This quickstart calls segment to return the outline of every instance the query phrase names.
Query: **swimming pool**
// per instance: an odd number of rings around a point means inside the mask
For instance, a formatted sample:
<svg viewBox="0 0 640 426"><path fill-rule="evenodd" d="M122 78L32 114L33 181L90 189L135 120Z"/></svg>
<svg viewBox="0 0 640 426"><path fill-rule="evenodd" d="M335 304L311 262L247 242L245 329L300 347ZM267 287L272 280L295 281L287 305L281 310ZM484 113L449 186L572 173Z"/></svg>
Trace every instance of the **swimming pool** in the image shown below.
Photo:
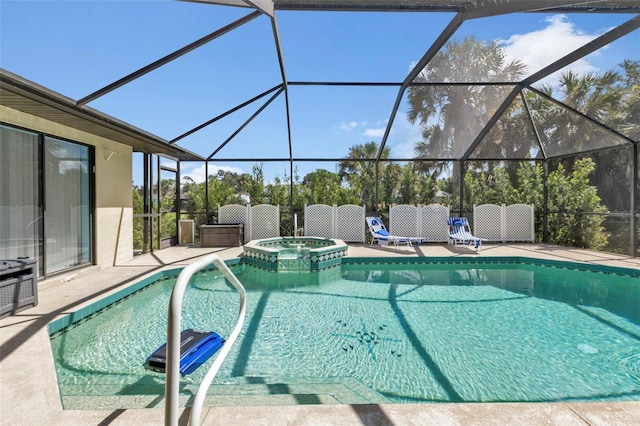
<svg viewBox="0 0 640 426"><path fill-rule="evenodd" d="M598 268L599 272L576 269L583 265L516 259L419 259L408 261L348 258L338 267L314 273L268 273L238 263L233 269L248 290L246 327L210 390L207 405L231 405L365 403L608 400L639 400L640 390L640 278L612 268ZM142 364L151 351L165 341L167 304L174 279L167 276L82 322L52 324L52 345L63 403L66 409L155 407L163 403L164 375L145 371ZM216 270L199 274L186 293L183 328L213 330L227 336L235 323L237 296ZM188 404L209 364L181 380L182 404Z"/></svg>

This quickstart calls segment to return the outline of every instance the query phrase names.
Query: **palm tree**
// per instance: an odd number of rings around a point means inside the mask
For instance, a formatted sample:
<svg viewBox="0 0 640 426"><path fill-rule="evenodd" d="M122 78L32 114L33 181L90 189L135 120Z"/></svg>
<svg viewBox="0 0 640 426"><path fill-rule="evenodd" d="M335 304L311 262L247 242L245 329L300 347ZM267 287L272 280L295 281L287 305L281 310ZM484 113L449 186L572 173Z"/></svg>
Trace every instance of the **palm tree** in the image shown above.
<svg viewBox="0 0 640 426"><path fill-rule="evenodd" d="M374 201L376 182L376 162L369 159L376 159L378 148L378 144L372 141L362 145L360 144L350 147L348 155L345 160L340 161L338 165L339 170L337 174L353 189L361 194L361 200L362 204L369 208L375 209ZM381 158L389 158L389 148L384 148ZM383 173L384 165L380 163L378 172L380 177Z"/></svg>
<svg viewBox="0 0 640 426"><path fill-rule="evenodd" d="M470 84L466 85L414 85L409 90L408 98L410 109L407 115L408 121L414 125L417 121L422 127L423 140L415 145L416 159L431 159L417 164L419 169L430 174L435 181L447 168L448 163L436 162L432 159L457 159L461 158L479 133L496 111L513 87L512 85L493 85ZM515 82L522 79L526 66L518 60L507 62L504 52L496 40L486 44L469 35L462 42L450 41L444 47L420 73L416 79L415 83L442 83Z"/></svg>
<svg viewBox="0 0 640 426"><path fill-rule="evenodd" d="M622 80L624 93L622 100L623 104L620 109L625 112L625 115L619 129L624 135L636 141L640 141L640 61L626 60L620 65L624 72Z"/></svg>
<svg viewBox="0 0 640 426"><path fill-rule="evenodd" d="M381 184L380 193L381 191L379 202L382 207L387 207L396 201L399 186L402 175L402 167L398 164L394 162L385 162L384 168L384 172L380 174L380 186Z"/></svg>
<svg viewBox="0 0 640 426"><path fill-rule="evenodd" d="M625 61L620 65L624 74L612 70L599 74L590 74L579 76L569 73L562 76L560 89L564 96L564 102L588 116L610 127L635 140L640 136L640 89L640 61ZM597 165L593 175L593 181L597 182L604 202L611 210L628 211L630 207L629 192L631 188L624 189L632 175L631 162L632 148L623 139L606 132L599 128L595 131L585 131L582 126L582 143L585 148L605 148L609 146L624 145L622 149L613 149L591 154ZM573 167L576 158L563 161L566 168ZM579 119L574 119L576 126L580 126ZM626 169L620 166L629 165ZM565 121L567 117L559 117Z"/></svg>

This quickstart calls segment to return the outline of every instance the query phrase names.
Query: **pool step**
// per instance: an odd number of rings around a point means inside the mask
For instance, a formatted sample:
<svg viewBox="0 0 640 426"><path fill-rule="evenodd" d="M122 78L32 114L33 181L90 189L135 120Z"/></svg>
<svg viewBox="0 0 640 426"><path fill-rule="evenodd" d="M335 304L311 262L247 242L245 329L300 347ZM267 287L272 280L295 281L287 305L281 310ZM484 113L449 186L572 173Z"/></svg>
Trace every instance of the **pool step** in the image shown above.
<svg viewBox="0 0 640 426"><path fill-rule="evenodd" d="M244 383L213 384L209 389L204 406L289 405L320 404L324 405L339 404L352 404L385 403L389 401L354 378L318 379L300 379L272 380L267 383L261 378L246 378ZM63 404L65 409L118 409L151 408L164 406L164 387L160 386L140 388L137 395L134 389L126 389L126 395L113 395L124 391L118 386L101 386L99 392L104 395L96 395L96 387L74 385L63 387ZM196 386L181 387L181 393L190 392L194 395L197 390ZM191 402L192 398L185 396L180 398L181 407Z"/></svg>

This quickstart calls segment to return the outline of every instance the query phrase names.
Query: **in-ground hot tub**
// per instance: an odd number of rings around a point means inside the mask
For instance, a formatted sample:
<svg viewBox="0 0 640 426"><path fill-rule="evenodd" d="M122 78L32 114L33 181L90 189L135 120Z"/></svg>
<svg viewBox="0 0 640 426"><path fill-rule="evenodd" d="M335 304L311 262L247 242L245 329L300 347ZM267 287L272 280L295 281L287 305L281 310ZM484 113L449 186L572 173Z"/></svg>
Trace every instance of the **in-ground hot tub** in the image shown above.
<svg viewBox="0 0 640 426"><path fill-rule="evenodd" d="M244 257L246 263L263 269L274 271L315 271L329 268L340 264L342 257L347 255L348 247L342 240L317 237L278 237L266 239L253 240L244 245Z"/></svg>

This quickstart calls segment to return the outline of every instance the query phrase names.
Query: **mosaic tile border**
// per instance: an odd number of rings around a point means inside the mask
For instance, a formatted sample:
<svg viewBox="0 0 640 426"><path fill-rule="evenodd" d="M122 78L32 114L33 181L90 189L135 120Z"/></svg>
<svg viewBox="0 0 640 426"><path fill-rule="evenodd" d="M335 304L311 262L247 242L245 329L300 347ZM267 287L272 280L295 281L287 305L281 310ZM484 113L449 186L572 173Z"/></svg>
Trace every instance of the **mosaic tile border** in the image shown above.
<svg viewBox="0 0 640 426"><path fill-rule="evenodd" d="M574 269L584 271L635 277L640 277L640 270L636 269L583 263L570 261L563 261L516 256L490 257L463 257L454 258L446 257L432 257L426 258L422 257L401 259L395 258L371 258L365 257L361 258L351 257L343 259L343 264L501 264L526 264L567 269Z"/></svg>
<svg viewBox="0 0 640 426"><path fill-rule="evenodd" d="M244 245L243 252L243 260L248 264L265 270L282 272L291 271L297 272L304 271L318 271L340 265L343 257L348 255L348 247L342 240L313 237L281 237L254 241ZM300 258L279 258L279 247L283 244L307 245L308 255Z"/></svg>
<svg viewBox="0 0 640 426"><path fill-rule="evenodd" d="M130 297L136 293L157 282L166 279L174 278L178 276L183 268L175 268L161 271L144 278L131 285L101 299L91 303L67 315L54 320L48 324L48 331L50 336L53 337L69 328L81 323L103 311ZM231 259L224 262L229 266L241 265L241 259ZM210 265L203 270L215 269L215 265Z"/></svg>
<svg viewBox="0 0 640 426"><path fill-rule="evenodd" d="M445 257L415 258L385 258L331 257L329 259L319 256L315 261L320 269L328 269L341 264L350 265L363 264L367 265L386 264L492 264L527 264L550 267L579 270L607 274L613 274L640 278L640 270L602 265L597 265L566 261L562 261L513 256L514 257L459 257L455 258ZM177 277L183 268L176 268L158 272L142 279L129 286L118 291L65 316L56 319L48 324L49 336L54 337L105 310L160 280ZM224 261L229 266L241 266L245 264L251 264L247 258L238 258ZM215 265L211 265L204 270L215 269ZM269 270L274 273L279 273L274 269Z"/></svg>

